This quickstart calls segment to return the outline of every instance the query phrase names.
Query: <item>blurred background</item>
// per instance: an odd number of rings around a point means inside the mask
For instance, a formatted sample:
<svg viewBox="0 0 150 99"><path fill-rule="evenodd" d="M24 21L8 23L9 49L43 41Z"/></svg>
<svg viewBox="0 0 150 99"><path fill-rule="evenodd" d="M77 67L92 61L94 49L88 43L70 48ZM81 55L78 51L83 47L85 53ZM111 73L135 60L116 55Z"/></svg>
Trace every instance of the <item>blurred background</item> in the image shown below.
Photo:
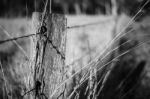
<svg viewBox="0 0 150 99"><path fill-rule="evenodd" d="M96 75L97 80L101 81L97 87L98 92L101 88L101 94L97 95L97 99L150 99L150 56L150 46L149 42L150 24L150 5L149 0L52 0L52 13L66 14L67 22L67 27L76 26L80 27L67 30L66 58L65 62L66 66L69 64L74 63L68 66L67 77L71 77L73 74L92 61L96 58L99 59L103 58L103 61L98 61L95 69L99 69L103 65L114 59L116 57L129 50L134 48L132 51L118 58L115 63L107 66L102 71L104 72L98 72ZM32 57L31 46L32 48L31 42L33 42L33 38L25 38L14 41L1 44L0 45L0 99L23 99L22 95L31 88L26 84L30 76L28 72L30 64L27 57ZM43 12L46 0L0 0L0 40L2 41L11 38L31 34L33 34L32 27L31 28L32 20L32 16L33 12ZM78 85L80 80L87 72L91 71L91 68L87 68L78 74L69 82L70 88L70 94L77 85ZM89 99L84 93L86 88L82 85L79 89L81 90L80 99ZM104 80L107 73L107 69L113 68L106 82ZM111 42L119 33L123 36L118 37L113 44ZM142 42L147 43L137 48L134 47ZM84 85L88 87L88 79ZM81 25L87 25L87 26L80 28ZM106 47L110 44L109 48ZM103 55L100 54L104 51ZM94 25L89 25L90 24L96 24ZM122 46L120 45L125 44ZM105 85L102 87L100 86Z"/></svg>
<svg viewBox="0 0 150 99"><path fill-rule="evenodd" d="M56 13L73 14L93 14L91 15L98 14L111 14L112 3L110 3L114 1L112 0L52 0L52 11ZM1 0L0 3L0 16L10 17L13 16L24 16L28 15L31 16L32 12L37 11L43 11L43 10L46 0Z"/></svg>
<svg viewBox="0 0 150 99"><path fill-rule="evenodd" d="M109 0L52 0L52 12L57 13L71 14L75 15L80 14L97 15L97 14L110 15L113 13L113 7L114 9L116 5L117 8L120 8L116 10L119 12L126 10L129 14L129 12L131 13L132 11L132 14L137 11L140 6L141 5L143 4L145 0ZM32 14L32 12L36 11L40 12L43 11L46 1L47 0L1 0L0 3L0 16L6 17L31 16ZM128 10L129 9L131 10Z"/></svg>

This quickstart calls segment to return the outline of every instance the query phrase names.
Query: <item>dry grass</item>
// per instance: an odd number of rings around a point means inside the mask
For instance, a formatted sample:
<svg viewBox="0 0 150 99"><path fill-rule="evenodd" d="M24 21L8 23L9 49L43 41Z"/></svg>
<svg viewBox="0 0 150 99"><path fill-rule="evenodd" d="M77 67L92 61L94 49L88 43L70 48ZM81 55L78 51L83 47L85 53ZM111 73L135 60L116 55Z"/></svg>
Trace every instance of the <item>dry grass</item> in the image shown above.
<svg viewBox="0 0 150 99"><path fill-rule="evenodd" d="M136 26L140 24L139 23L132 25L136 27L136 30L132 31L127 31L124 33L128 32L128 35L122 35L123 41L116 39L115 40L119 45L102 52L102 50L106 49L106 44L113 38L111 33L113 29L114 20L107 23L94 26L87 27L80 29L76 29L68 30L67 45L67 49L66 53L67 57L66 64L69 64L85 53L88 53L85 57L81 59L74 64L70 65L69 70L67 74L69 81L70 92L68 95L68 99L79 99L88 98L94 96L93 99L99 98L104 99L120 99L120 98L125 99L130 99L129 96L136 99L140 99L130 94L135 93L139 94L139 89L144 90L145 88L141 83L137 83L137 80L143 81L140 75L144 69L138 69L139 67L143 67L146 65L141 64L141 60L146 60L147 56L144 55L149 53L147 47L149 44L147 43L147 46L141 45L144 47L136 47L135 49L136 42L140 42L136 45L140 45L141 42L146 42L148 41L149 37L141 37L141 32L146 34L150 31L147 27L143 27L145 24L141 26L137 28ZM7 82L10 82L10 90L16 90L11 92L12 96L17 99L17 96L21 96L21 94L30 90L30 86L25 86L29 81L29 74L28 67L30 64L22 54L22 53L14 43L10 42L0 47L0 51L5 54L0 58L8 58L2 61L2 65L5 66L6 73L8 73L6 79L11 79ZM30 34L29 20L21 19L13 19L8 20L4 19L5 20L0 20L1 25L6 29L11 36L17 36L26 34ZM83 24L88 21L88 22L93 21L109 19L102 16L87 17L83 16L78 17L70 17L69 15L68 25L74 25L79 24ZM25 39L23 40L18 40L17 43L24 49L28 56L30 56L30 39ZM128 88L130 86L132 87L139 84L140 88L136 88L130 91ZM113 57L112 54L115 50L119 51ZM6 34L2 30L1 29L1 34ZM8 38L8 36L4 35L4 39ZM103 53L99 57L99 52ZM125 26L119 26L119 29ZM132 82L131 83L131 79L136 81ZM127 75L129 71L131 74ZM21 93L18 91L24 91ZM136 62L131 63L135 60ZM122 21L129 22L124 20Z"/></svg>

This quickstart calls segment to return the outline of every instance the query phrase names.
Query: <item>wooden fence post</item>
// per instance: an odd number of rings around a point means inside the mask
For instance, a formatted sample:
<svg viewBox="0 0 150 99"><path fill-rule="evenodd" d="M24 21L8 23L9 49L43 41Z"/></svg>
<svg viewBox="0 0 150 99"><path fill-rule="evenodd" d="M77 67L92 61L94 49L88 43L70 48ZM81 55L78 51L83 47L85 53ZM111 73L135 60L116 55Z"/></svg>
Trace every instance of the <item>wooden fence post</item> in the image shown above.
<svg viewBox="0 0 150 99"><path fill-rule="evenodd" d="M66 19L64 15L56 14L46 14L44 21L42 19L42 14L37 12L33 14L32 21L32 26L34 30L31 30L37 33L36 37L34 41L35 41L36 47L33 52L34 57L33 58L33 63L30 68L32 69L30 84L34 89L34 90L30 95L29 97L33 99L56 99L64 90L65 89L65 85L62 86L56 93L52 98L50 98L51 95L58 86L65 80L64 73L65 60L66 42ZM62 96L61 95L59 99L61 99L64 97ZM41 27L41 23L43 23L43 24ZM40 98L43 97L45 98Z"/></svg>

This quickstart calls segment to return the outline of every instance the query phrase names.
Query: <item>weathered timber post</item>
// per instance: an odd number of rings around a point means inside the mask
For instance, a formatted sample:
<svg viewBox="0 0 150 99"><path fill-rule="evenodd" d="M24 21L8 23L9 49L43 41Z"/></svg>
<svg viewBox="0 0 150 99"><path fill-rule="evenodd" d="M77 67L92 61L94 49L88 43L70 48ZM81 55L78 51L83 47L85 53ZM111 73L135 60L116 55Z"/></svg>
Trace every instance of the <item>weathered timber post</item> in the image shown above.
<svg viewBox="0 0 150 99"><path fill-rule="evenodd" d="M63 85L60 89L56 91L56 94L52 97L50 97L51 95L58 86L65 80L64 73L65 60L66 42L66 19L64 15L56 14L46 14L43 20L43 15L39 13L34 13L32 19L33 26L32 26L34 30L32 31L36 31L37 34L35 40L34 39L36 46L34 47L36 47L33 52L34 57L33 58L33 63L31 66L32 71L30 80L30 84L34 89L34 91L30 94L28 98L33 99L55 99L59 96L61 97L58 99L63 99L64 95L60 96L60 94L62 94L65 88L65 85Z"/></svg>

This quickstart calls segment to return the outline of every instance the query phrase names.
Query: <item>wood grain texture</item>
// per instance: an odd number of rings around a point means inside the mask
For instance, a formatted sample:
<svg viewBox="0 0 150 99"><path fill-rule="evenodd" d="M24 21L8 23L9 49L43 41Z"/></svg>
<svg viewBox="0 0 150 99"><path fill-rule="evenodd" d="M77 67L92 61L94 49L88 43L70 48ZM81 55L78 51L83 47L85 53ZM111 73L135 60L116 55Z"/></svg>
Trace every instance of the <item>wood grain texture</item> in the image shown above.
<svg viewBox="0 0 150 99"><path fill-rule="evenodd" d="M38 91L35 91L35 93L33 93L31 97L35 99L41 99L41 97L45 97L45 95L48 99L52 99L50 98L51 95L54 91L64 80L65 79L64 72L65 59L63 57L62 59L62 54L65 58L66 44L66 19L64 15L56 14L46 14L44 21L42 19L42 14L38 13L34 13L33 16L32 22L33 26L33 31L37 33L41 32L41 34L36 36L36 38L34 38L34 46L36 43L36 48L31 49L34 50L32 54L33 56L33 63L31 66L31 82L31 86L36 87L36 81L38 81L42 84L41 85ZM53 99L56 99L59 94L61 94L64 90L64 86L61 87L52 98ZM46 33L43 33L40 31L41 23L44 23L42 26L46 27L47 31Z"/></svg>

